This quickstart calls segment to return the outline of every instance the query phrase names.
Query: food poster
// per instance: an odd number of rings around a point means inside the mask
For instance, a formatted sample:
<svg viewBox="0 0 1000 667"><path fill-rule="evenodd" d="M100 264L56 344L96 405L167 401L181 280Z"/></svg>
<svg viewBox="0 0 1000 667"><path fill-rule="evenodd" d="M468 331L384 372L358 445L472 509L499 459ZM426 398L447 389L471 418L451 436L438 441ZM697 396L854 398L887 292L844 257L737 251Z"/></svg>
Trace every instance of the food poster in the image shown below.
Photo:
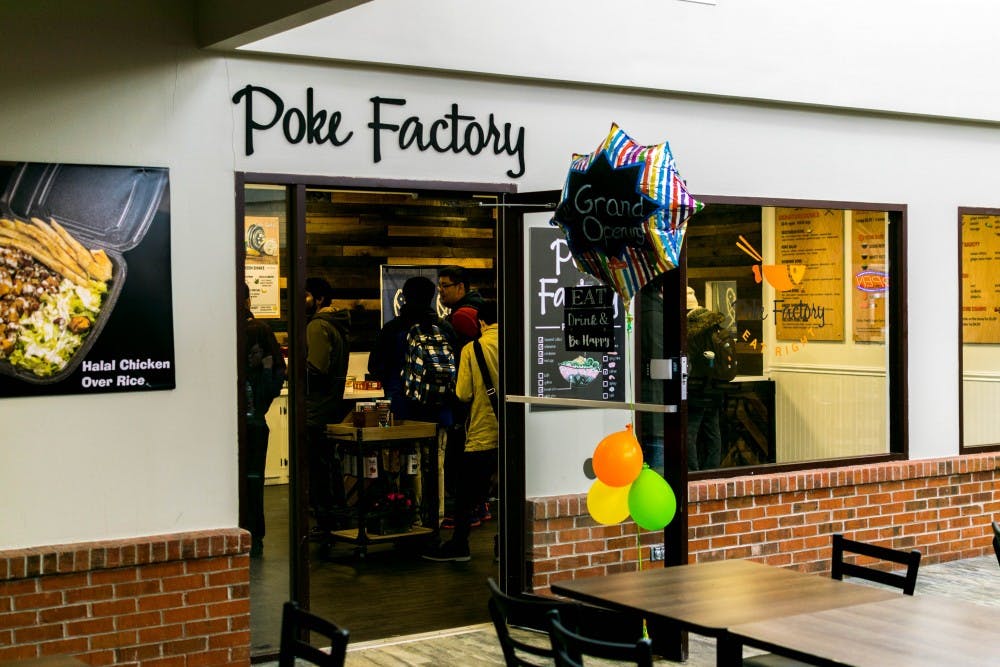
<svg viewBox="0 0 1000 667"><path fill-rule="evenodd" d="M175 369L171 291L169 171L161 168L33 163L0 163L0 300L0 397L104 393L174 389Z"/></svg>
<svg viewBox="0 0 1000 667"><path fill-rule="evenodd" d="M256 318L280 318L280 229L278 217L246 216L244 225L245 245L245 280L250 290L251 310Z"/></svg>
<svg viewBox="0 0 1000 667"><path fill-rule="evenodd" d="M853 287L852 291L853 338L855 342L885 342L886 312L886 302L888 295L889 276L886 255L886 239L887 213L883 211L852 211L851 244Z"/></svg>
<svg viewBox="0 0 1000 667"><path fill-rule="evenodd" d="M538 397L623 401L626 378L623 353L625 342L625 312L616 294L612 301L614 340L613 349L608 351L568 350L565 332L565 309L569 301L569 288L576 286L594 286L602 284L591 275L580 272L575 266L568 245L559 230L553 227L529 229L530 264L527 302L530 308L529 331L529 369L526 375L526 393ZM540 406L530 406L534 410Z"/></svg>
<svg viewBox="0 0 1000 667"><path fill-rule="evenodd" d="M1000 215L961 215L962 302L962 343L993 344L1000 343Z"/></svg>
<svg viewBox="0 0 1000 667"><path fill-rule="evenodd" d="M763 266L768 281L775 289L773 308L777 340L799 340L844 341L844 211L831 209L777 208L775 212L775 254L776 266ZM768 275L768 270L781 275Z"/></svg>

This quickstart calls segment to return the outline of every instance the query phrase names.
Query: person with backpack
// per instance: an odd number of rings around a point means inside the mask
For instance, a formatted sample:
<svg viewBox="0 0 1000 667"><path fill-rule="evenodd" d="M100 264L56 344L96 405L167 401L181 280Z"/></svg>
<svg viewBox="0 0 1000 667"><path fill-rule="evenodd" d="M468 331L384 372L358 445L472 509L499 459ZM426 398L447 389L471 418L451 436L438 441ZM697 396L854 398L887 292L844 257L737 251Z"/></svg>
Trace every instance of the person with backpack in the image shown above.
<svg viewBox="0 0 1000 667"><path fill-rule="evenodd" d="M246 506L241 513L242 519L240 525L252 534L250 556L255 558L263 555L263 538L265 534L265 524L263 500L266 459L269 436L269 428L265 418L272 402L280 393L285 379L286 365L275 335L267 324L255 318L250 307L250 287L244 283L243 294L244 306L246 359L245 366L246 400L245 413L246 429L244 477Z"/></svg>
<svg viewBox="0 0 1000 667"><path fill-rule="evenodd" d="M461 266L451 265L438 270L438 290L441 304L450 309L448 320L454 329L457 337L456 352L456 363L460 362L461 352L468 343L480 336L478 310L484 300L480 293L471 287L468 270ZM464 450L466 437L465 426L468 416L468 407L459 401L455 401L452 406L454 424L447 430L444 463L445 491L452 498L456 498L458 478L458 466ZM447 515L441 527L451 528L454 524L454 517Z"/></svg>
<svg viewBox="0 0 1000 667"><path fill-rule="evenodd" d="M499 435L498 422L499 397L496 391L499 381L499 337L496 302L491 300L482 302L477 313L482 336L466 345L461 354L456 389L456 398L470 405L466 442L458 466L458 482L455 513L455 527L451 539L422 556L429 561L470 561L469 535L473 520L473 512L489 495L492 477L496 474L498 462L497 452Z"/></svg>
<svg viewBox="0 0 1000 667"><path fill-rule="evenodd" d="M368 363L368 372L382 383L384 395L391 400L391 411L396 418L435 422L446 428L452 424L450 403L457 371L457 337L451 325L438 317L432 305L436 287L430 279L419 276L408 279L402 287L403 304L398 315L384 325L376 338Z"/></svg>
<svg viewBox="0 0 1000 667"><path fill-rule="evenodd" d="M350 349L349 338L350 312L332 307L332 288L324 278L312 277L306 280L306 313L309 318L306 329L306 422L309 444L309 502L320 532L335 529L336 508L344 504L344 486L337 453L326 439L326 424L341 422L350 410L344 396Z"/></svg>
<svg viewBox="0 0 1000 667"><path fill-rule="evenodd" d="M694 289L689 286L687 290L687 327L688 355L690 363L688 385L688 426L687 433L688 455L688 469L692 471L716 469L721 466L722 440L720 426L720 415L723 399L722 385L730 381L736 375L735 342L722 325L725 320L722 314L700 307Z"/></svg>

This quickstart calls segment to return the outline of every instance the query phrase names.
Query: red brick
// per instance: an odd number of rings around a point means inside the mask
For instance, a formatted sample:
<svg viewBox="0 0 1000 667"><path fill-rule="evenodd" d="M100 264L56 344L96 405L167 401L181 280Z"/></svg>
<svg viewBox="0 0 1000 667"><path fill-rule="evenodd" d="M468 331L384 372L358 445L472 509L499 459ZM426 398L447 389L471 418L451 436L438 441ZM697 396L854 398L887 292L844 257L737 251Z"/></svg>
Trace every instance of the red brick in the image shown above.
<svg viewBox="0 0 1000 667"><path fill-rule="evenodd" d="M187 667L209 667L219 665L227 664L234 661L228 649L217 649L188 655L186 659Z"/></svg>
<svg viewBox="0 0 1000 667"><path fill-rule="evenodd" d="M90 573L90 580L92 585L114 583L118 583L130 581L136 581L138 578L138 571L134 568L118 568L113 569L94 571Z"/></svg>
<svg viewBox="0 0 1000 667"><path fill-rule="evenodd" d="M88 648L88 640L84 637L74 637L57 641L47 642L40 644L39 651L42 656L59 655L70 655L86 651Z"/></svg>
<svg viewBox="0 0 1000 667"><path fill-rule="evenodd" d="M207 638L203 637L198 637L165 642L163 644L163 653L167 656L173 656L204 651L207 647Z"/></svg>
<svg viewBox="0 0 1000 667"><path fill-rule="evenodd" d="M67 603L102 600L106 600L113 597L113 587L111 584L92 586L84 588L64 591L64 598Z"/></svg>
<svg viewBox="0 0 1000 667"><path fill-rule="evenodd" d="M62 594L59 592L47 592L43 593L31 593L14 597L14 610L38 609L57 606L62 603Z"/></svg>
<svg viewBox="0 0 1000 667"><path fill-rule="evenodd" d="M186 606L174 609L167 609L162 612L164 624L181 623L188 621L207 617L207 607L203 605L190 604Z"/></svg>
<svg viewBox="0 0 1000 667"><path fill-rule="evenodd" d="M241 631L212 636L208 638L209 646L212 649L227 647L234 647L248 645L250 641L250 631ZM598 574L605 574L603 568ZM586 569L582 572L586 573Z"/></svg>
<svg viewBox="0 0 1000 667"><path fill-rule="evenodd" d="M91 618L66 624L66 631L68 636L81 636L94 634L107 633L115 630L113 617L103 617L99 618Z"/></svg>
<svg viewBox="0 0 1000 667"><path fill-rule="evenodd" d="M185 575L163 579L161 583L163 592L183 591L199 589L205 587L205 576L201 574Z"/></svg>
<svg viewBox="0 0 1000 667"><path fill-rule="evenodd" d="M161 615L159 611L151 611L139 613L119 616L116 620L116 627L120 630L139 628L143 628L161 624Z"/></svg>
<svg viewBox="0 0 1000 667"><path fill-rule="evenodd" d="M139 581L122 583L114 585L115 592L115 596L121 598L130 598L155 594L161 592L161 584L159 580L143 580Z"/></svg>
<svg viewBox="0 0 1000 667"><path fill-rule="evenodd" d="M136 612L136 601L133 599L119 599L105 602L95 602L92 606L92 615L96 617L105 616L116 616Z"/></svg>
<svg viewBox="0 0 1000 667"><path fill-rule="evenodd" d="M184 631L186 636L190 637L223 633L229 631L229 620L226 618L214 618L210 619L190 622L184 625Z"/></svg>
<svg viewBox="0 0 1000 667"><path fill-rule="evenodd" d="M38 622L38 612L35 610L24 611L0 614L0 628L11 629L21 627L35 626Z"/></svg>
<svg viewBox="0 0 1000 667"><path fill-rule="evenodd" d="M90 645L92 649L98 649L113 648L132 645L137 643L137 634L135 630L123 630L121 631L92 636L90 639Z"/></svg>
<svg viewBox="0 0 1000 667"><path fill-rule="evenodd" d="M64 606L48 609L41 610L39 613L39 618L42 623L49 623L81 618L87 616L87 605L75 605L73 606Z"/></svg>
<svg viewBox="0 0 1000 667"><path fill-rule="evenodd" d="M64 638L64 627L60 624L48 624L16 629L14 633L14 641L18 644L40 642L47 640L60 639Z"/></svg>
<svg viewBox="0 0 1000 667"><path fill-rule="evenodd" d="M185 595L186 604L200 604L215 603L227 600L229 596L227 588L221 587L216 588L207 588L189 591Z"/></svg>
<svg viewBox="0 0 1000 667"><path fill-rule="evenodd" d="M40 578L40 586L42 590L60 590L70 588L81 588L88 585L88 573L81 573L64 575L47 577Z"/></svg>
<svg viewBox="0 0 1000 667"><path fill-rule="evenodd" d="M142 644L158 644L165 641L179 639L185 636L184 626L180 624L174 624L172 625L161 625L153 627L144 628L139 630L139 642Z"/></svg>
<svg viewBox="0 0 1000 667"><path fill-rule="evenodd" d="M84 654L78 654L76 657L92 667L114 664L116 662L115 651L110 649L91 651Z"/></svg>
<svg viewBox="0 0 1000 667"><path fill-rule="evenodd" d="M8 647L0 647L0 661L7 661L24 660L38 657L39 654L37 645L31 644L20 645Z"/></svg>

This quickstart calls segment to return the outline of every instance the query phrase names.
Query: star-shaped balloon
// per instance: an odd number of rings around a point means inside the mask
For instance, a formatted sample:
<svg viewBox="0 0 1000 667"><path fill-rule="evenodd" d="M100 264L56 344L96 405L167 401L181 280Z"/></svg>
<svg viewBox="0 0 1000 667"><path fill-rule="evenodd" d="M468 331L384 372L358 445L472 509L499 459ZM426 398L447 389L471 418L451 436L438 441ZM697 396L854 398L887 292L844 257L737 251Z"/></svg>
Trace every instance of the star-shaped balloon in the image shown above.
<svg viewBox="0 0 1000 667"><path fill-rule="evenodd" d="M640 145L613 123L610 132L594 154L574 156L562 194L561 201L551 222L562 229L577 267L613 287L627 305L632 296L655 277L677 266L688 218L705 206L690 195L676 168L672 154L666 142L649 146Z"/></svg>

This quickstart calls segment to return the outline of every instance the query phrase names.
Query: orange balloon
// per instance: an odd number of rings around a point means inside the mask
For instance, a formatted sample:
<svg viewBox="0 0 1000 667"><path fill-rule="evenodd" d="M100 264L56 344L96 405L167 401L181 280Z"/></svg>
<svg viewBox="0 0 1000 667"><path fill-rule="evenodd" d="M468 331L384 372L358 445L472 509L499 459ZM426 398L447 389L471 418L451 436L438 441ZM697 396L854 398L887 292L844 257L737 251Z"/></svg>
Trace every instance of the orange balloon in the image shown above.
<svg viewBox="0 0 1000 667"><path fill-rule="evenodd" d="M632 431L632 425L628 424L625 430L613 433L607 436L599 442L595 450L592 461L594 472L599 480L610 487L621 487L631 484L639 475L642 469L643 459L641 448Z"/></svg>

